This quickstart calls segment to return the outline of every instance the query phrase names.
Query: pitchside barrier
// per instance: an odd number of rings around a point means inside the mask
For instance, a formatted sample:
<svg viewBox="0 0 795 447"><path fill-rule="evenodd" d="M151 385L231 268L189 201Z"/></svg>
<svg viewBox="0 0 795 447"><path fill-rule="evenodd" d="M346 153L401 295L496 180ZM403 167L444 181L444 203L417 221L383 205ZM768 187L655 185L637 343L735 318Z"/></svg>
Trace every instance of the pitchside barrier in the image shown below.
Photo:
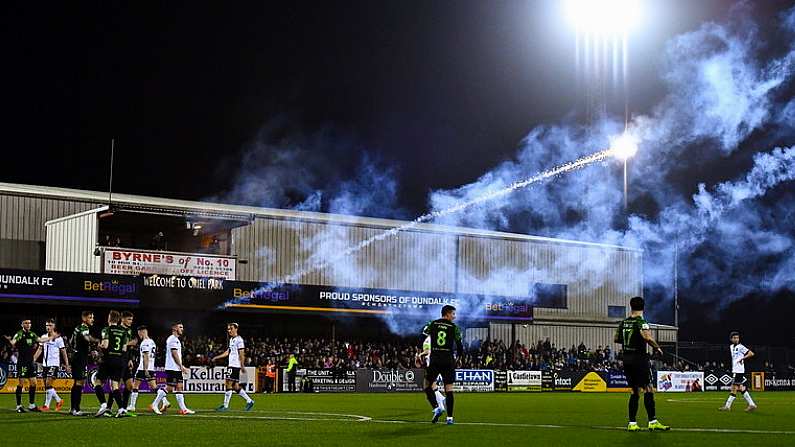
<svg viewBox="0 0 795 447"><path fill-rule="evenodd" d="M456 371L454 391L462 392L629 392L625 375L619 371L600 372L590 371L526 371L478 369L462 369ZM296 389L300 390L302 381L311 382L313 392L421 392L425 376L425 369L367 369L351 370L298 368L296 376ZM730 391L733 376L727 371L716 370L705 371L657 371L656 384L658 392ZM225 389L225 380L229 372L225 367L206 368L193 366L183 379L186 393L222 393ZM795 391L795 375L785 375L773 373L753 372L748 374L751 388L758 391ZM0 364L0 393L13 393L18 383L16 365ZM247 366L241 373L241 382L251 394L259 389L256 368ZM58 392L69 392L73 382L71 374L61 370L52 384ZM93 392L91 381L96 373L96 365L90 365L84 392ZM289 376L286 370L282 369L278 390L284 392L288 390ZM154 376L159 387L165 386L166 376L162 368L157 368ZM40 368L37 374L38 389L43 390L44 385ZM149 391L148 382L140 385L141 391ZM105 392L110 391L106 383Z"/></svg>
<svg viewBox="0 0 795 447"><path fill-rule="evenodd" d="M184 380L184 393L223 393L225 389L225 380L229 375L229 370L225 367L210 367L190 367L190 373L183 374ZM19 382L15 364L0 367L0 393L14 393ZM245 386L246 391L251 393L255 392L257 381L256 368L248 367L241 370L240 383ZM51 383L58 392L70 392L73 382L72 375L64 370L59 370L57 378ZM96 365L89 365L88 370L88 378L83 388L84 392L89 393L93 392L92 382L96 374ZM158 387L165 386L166 380L166 374L163 368L157 368L154 375ZM40 367L37 372L37 386L38 390L44 390L44 382L42 378L42 371ZM144 382L138 387L142 392L150 391L148 383ZM110 392L109 383L105 383L104 388L106 392Z"/></svg>

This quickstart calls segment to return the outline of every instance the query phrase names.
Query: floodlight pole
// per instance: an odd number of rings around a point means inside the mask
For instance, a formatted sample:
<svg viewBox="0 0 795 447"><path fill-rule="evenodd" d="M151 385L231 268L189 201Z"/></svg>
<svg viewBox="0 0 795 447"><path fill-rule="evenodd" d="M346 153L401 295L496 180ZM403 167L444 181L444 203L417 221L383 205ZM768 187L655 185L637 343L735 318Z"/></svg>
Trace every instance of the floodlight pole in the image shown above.
<svg viewBox="0 0 795 447"><path fill-rule="evenodd" d="M679 312L678 289L678 236L675 240L674 253L674 324L677 329L676 335L675 352L678 359L679 353Z"/></svg>
<svg viewBox="0 0 795 447"><path fill-rule="evenodd" d="M110 165L109 182L109 193L108 206L110 207L112 204L112 189L113 175L114 157L115 141L115 137L111 141Z"/></svg>

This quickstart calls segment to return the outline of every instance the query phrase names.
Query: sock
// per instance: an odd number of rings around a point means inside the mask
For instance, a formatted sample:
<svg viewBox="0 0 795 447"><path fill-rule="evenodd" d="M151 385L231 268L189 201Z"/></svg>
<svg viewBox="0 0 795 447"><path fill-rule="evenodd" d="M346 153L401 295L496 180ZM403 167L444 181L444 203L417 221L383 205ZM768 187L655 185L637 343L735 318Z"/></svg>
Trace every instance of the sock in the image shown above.
<svg viewBox="0 0 795 447"><path fill-rule="evenodd" d="M123 402L122 394L121 390L117 389L116 389L112 391L112 395L113 399L116 403L118 405L119 409L120 410L124 409ZM110 409L111 405L109 405Z"/></svg>
<svg viewBox="0 0 795 447"><path fill-rule="evenodd" d="M109 412L112 408L114 403L115 397L115 390L111 389L112 390L108 393L107 402L107 408Z"/></svg>
<svg viewBox="0 0 795 447"><path fill-rule="evenodd" d="M167 398L167 397L164 396L162 400L163 405L168 406L170 406L171 403L170 402Z"/></svg>
<svg viewBox="0 0 795 447"><path fill-rule="evenodd" d="M57 404L58 403L62 402L62 397L61 399L57 392L53 387L51 390L52 396L55 400Z"/></svg>
<svg viewBox="0 0 795 447"><path fill-rule="evenodd" d="M70 405L71 411L76 411L76 407L75 407L77 399L76 396L76 388L77 390L78 386L76 383L71 387L70 392Z"/></svg>
<svg viewBox="0 0 795 447"><path fill-rule="evenodd" d="M223 406L226 408L228 408L233 392L232 390L227 390L225 393L224 397Z"/></svg>
<svg viewBox="0 0 795 447"><path fill-rule="evenodd" d="M104 404L106 403L106 399L102 388L102 385L95 385L94 390L98 400L100 404Z"/></svg>
<svg viewBox="0 0 795 447"><path fill-rule="evenodd" d="M125 410L128 406L131 393L132 393L130 388L125 387L123 394L122 404L123 404L121 408L125 408Z"/></svg>
<svg viewBox="0 0 795 447"><path fill-rule="evenodd" d="M632 422L637 422L637 414L639 406L639 394L634 393L630 396L628 408L629 414L629 420L632 424Z"/></svg>
<svg viewBox="0 0 795 447"><path fill-rule="evenodd" d="M47 387L45 393L45 402L44 407L49 407L53 396L52 393L53 389L49 387Z"/></svg>
<svg viewBox="0 0 795 447"><path fill-rule="evenodd" d="M77 384L73 384L71 399L72 401L72 409L75 411L80 411L82 398L82 386Z"/></svg>
<svg viewBox="0 0 795 447"><path fill-rule="evenodd" d="M160 404L165 398L167 394L167 392L161 388L157 390L157 395L155 399L152 404L153 409L154 408L159 409Z"/></svg>
<svg viewBox="0 0 795 447"><path fill-rule="evenodd" d="M241 387L238 393L247 403L250 403L252 400L248 395L244 388Z"/></svg>
<svg viewBox="0 0 795 447"><path fill-rule="evenodd" d="M453 417L454 407L454 393L453 391L449 391L446 395L446 409L447 415L450 419L451 418Z"/></svg>
<svg viewBox="0 0 795 447"><path fill-rule="evenodd" d="M751 397L750 393L746 390L743 394L744 399L745 399L749 406L755 406L755 404L752 398Z"/></svg>
<svg viewBox="0 0 795 447"><path fill-rule="evenodd" d="M736 394L732 393L733 394L730 394L726 402L725 407L730 409L733 403L736 398Z"/></svg>
<svg viewBox="0 0 795 447"><path fill-rule="evenodd" d="M185 406L184 399L184 395L180 392L175 394L176 398L176 399L181 410L185 410L188 408Z"/></svg>
<svg viewBox="0 0 795 447"><path fill-rule="evenodd" d="M445 398L438 389L435 391L435 395L438 406L443 407Z"/></svg>
<svg viewBox="0 0 795 447"><path fill-rule="evenodd" d="M654 394L648 392L644 394L644 404L647 414L649 422L656 422L656 407L654 398Z"/></svg>
<svg viewBox="0 0 795 447"><path fill-rule="evenodd" d="M35 385L31 385L29 389L29 403L31 407L35 407L35 399L36 389Z"/></svg>
<svg viewBox="0 0 795 447"><path fill-rule="evenodd" d="M431 406L434 410L438 407L438 403L436 401L435 397L434 392L430 386L425 389L425 391L426 397Z"/></svg>
<svg viewBox="0 0 795 447"><path fill-rule="evenodd" d="M21 403L23 388L21 385L18 385L15 390L16 402L17 406L21 406Z"/></svg>
<svg viewBox="0 0 795 447"><path fill-rule="evenodd" d="M133 389L130 395L128 409L135 409L136 404L139 393L138 389Z"/></svg>

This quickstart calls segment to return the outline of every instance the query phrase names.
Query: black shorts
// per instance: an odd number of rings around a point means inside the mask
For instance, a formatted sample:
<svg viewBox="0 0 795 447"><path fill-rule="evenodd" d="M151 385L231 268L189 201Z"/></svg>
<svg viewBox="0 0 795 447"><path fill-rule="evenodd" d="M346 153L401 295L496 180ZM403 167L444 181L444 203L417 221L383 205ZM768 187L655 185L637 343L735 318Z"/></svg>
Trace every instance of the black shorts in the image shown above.
<svg viewBox="0 0 795 447"><path fill-rule="evenodd" d="M155 380L155 376L154 371L151 371L137 370L134 376L134 379L142 382L151 380Z"/></svg>
<svg viewBox="0 0 795 447"><path fill-rule="evenodd" d="M36 373L37 369L34 363L27 363L21 364L17 363L17 377L21 379L22 378L36 378Z"/></svg>
<svg viewBox="0 0 795 447"><path fill-rule="evenodd" d="M227 376L226 380L227 380L235 382L239 382L240 380L240 369L242 368L234 367L228 367L227 370Z"/></svg>
<svg viewBox="0 0 795 447"><path fill-rule="evenodd" d="M426 379L431 383L435 381L440 374L445 385L452 385L455 380L455 368L453 358L437 357L431 357L430 364L426 369Z"/></svg>
<svg viewBox="0 0 795 447"><path fill-rule="evenodd" d="M741 373L734 373L733 376L733 384L736 385L744 385L747 381L745 374Z"/></svg>
<svg viewBox="0 0 795 447"><path fill-rule="evenodd" d="M645 388L653 384L651 366L647 358L631 359L624 359L624 373L630 388Z"/></svg>
<svg viewBox="0 0 795 447"><path fill-rule="evenodd" d="M58 372L60 368L60 366L44 366L43 368L43 372L42 376L44 379L51 378L57 378L58 376Z"/></svg>
<svg viewBox="0 0 795 447"><path fill-rule="evenodd" d="M109 380L117 382L121 382L126 366L126 360L120 357L106 356L99 366L96 378L103 382Z"/></svg>
<svg viewBox="0 0 795 447"><path fill-rule="evenodd" d="M72 376L74 380L85 380L87 375L87 358L75 356L72 360Z"/></svg>
<svg viewBox="0 0 795 447"><path fill-rule="evenodd" d="M167 385L175 386L175 385L183 383L183 378L182 371L178 371L166 370L166 381Z"/></svg>
<svg viewBox="0 0 795 447"><path fill-rule="evenodd" d="M125 366L123 372L122 380L126 382L128 380L132 380L135 376L135 371L131 366L130 368L129 364L127 360L125 360Z"/></svg>

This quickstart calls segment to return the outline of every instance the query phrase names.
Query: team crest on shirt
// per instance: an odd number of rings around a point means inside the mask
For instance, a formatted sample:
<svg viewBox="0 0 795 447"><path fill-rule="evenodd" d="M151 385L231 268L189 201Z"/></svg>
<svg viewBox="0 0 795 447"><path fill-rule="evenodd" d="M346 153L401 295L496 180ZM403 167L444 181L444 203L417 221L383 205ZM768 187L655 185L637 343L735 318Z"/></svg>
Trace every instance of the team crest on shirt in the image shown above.
<svg viewBox="0 0 795 447"><path fill-rule="evenodd" d="M2 388L6 385L8 377L7 365L6 364L2 364L1 366L0 364L0 388Z"/></svg>

